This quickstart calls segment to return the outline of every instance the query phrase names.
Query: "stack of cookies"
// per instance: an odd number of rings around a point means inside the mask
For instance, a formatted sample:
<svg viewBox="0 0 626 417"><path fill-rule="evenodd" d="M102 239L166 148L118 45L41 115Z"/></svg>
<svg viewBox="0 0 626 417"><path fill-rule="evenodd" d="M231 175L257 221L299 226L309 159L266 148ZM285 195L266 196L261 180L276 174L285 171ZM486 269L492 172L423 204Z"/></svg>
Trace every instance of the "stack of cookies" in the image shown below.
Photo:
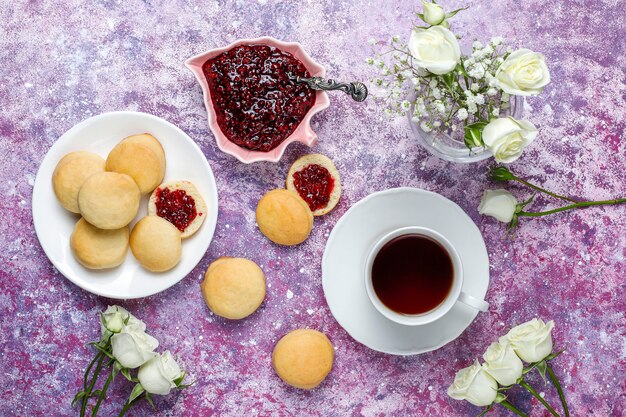
<svg viewBox="0 0 626 417"><path fill-rule="evenodd" d="M106 160L94 153L83 151L73 152L63 157L57 165L52 178L55 195L64 208L82 216L77 222L70 240L70 245L77 261L88 269L102 269L115 267L124 262L129 247L142 266L151 271L158 272L170 270L179 262L182 252L182 238L190 236L199 228L206 216L206 205L193 185L185 180L162 184L166 169L165 153L161 144L154 136L146 133L128 137L119 142L110 152ZM149 215L141 219L130 232L130 224L137 216L142 196L152 193ZM181 215L187 221L181 222ZM178 204L181 199L185 204Z"/></svg>

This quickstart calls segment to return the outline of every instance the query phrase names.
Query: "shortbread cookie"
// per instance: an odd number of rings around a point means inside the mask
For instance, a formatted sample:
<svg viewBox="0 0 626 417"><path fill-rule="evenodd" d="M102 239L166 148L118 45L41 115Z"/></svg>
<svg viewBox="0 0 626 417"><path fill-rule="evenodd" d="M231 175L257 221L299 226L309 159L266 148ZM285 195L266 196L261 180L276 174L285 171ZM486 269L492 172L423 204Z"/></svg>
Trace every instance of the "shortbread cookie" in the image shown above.
<svg viewBox="0 0 626 417"><path fill-rule="evenodd" d="M128 142L141 144L146 146L152 150L156 154L159 159L162 172L165 174L166 166L166 159L164 150L161 144L153 135L146 133L129 136L122 140L121 143Z"/></svg>
<svg viewBox="0 0 626 417"><path fill-rule="evenodd" d="M259 307L265 298L266 284L264 273L256 263L247 259L222 257L213 262L207 270L201 288L207 306L217 315L230 319L241 319L250 315Z"/></svg>
<svg viewBox="0 0 626 417"><path fill-rule="evenodd" d="M256 219L260 230L266 237L277 244L286 245L296 245L306 240L311 232L313 225L313 216L306 202L298 196L296 192L283 189L275 189L265 194L258 203L256 210Z"/></svg>
<svg viewBox="0 0 626 417"><path fill-rule="evenodd" d="M164 166L155 152L148 146L130 141L122 141L112 149L107 158L106 163L106 170L108 171L121 173L129 175L137 184L142 194L151 192L162 182L165 172Z"/></svg>
<svg viewBox="0 0 626 417"><path fill-rule="evenodd" d="M287 189L297 192L307 203L314 216L321 216L331 211L337 204L341 195L341 182L339 173L332 161L324 155L318 154L308 154L300 158L293 163L288 173L286 184Z"/></svg>
<svg viewBox="0 0 626 417"><path fill-rule="evenodd" d="M146 216L139 221L134 227L130 236L130 245L132 253L142 266L148 270L154 272L163 272L171 269L179 263L182 252L182 246L181 235L177 228L166 220L156 216Z"/></svg>
<svg viewBox="0 0 626 417"><path fill-rule="evenodd" d="M199 229L207 215L207 210L205 202L193 184L188 181L180 180L178 181L171 181L160 185L155 189L150 198L148 208L148 214L158 216L164 218L177 227L180 232L183 239L192 235Z"/></svg>
<svg viewBox="0 0 626 417"><path fill-rule="evenodd" d="M78 194L81 187L87 178L94 174L105 171L105 160L100 156L90 152L79 151L67 154L59 161L53 173L53 187L56 197L64 208L74 213L79 213L78 200Z"/></svg>
<svg viewBox="0 0 626 417"><path fill-rule="evenodd" d="M298 329L289 333L279 340L273 351L272 358L273 367L277 375L286 383L297 388L310 389L317 387L326 377L332 368L334 359L334 349L329 339L321 332L310 329Z"/></svg>
<svg viewBox="0 0 626 417"><path fill-rule="evenodd" d="M78 201L80 212L86 221L99 228L108 230L121 228L129 224L137 214L140 202L141 194L137 185L129 175L112 172L103 172L93 175L85 181L79 192Z"/></svg>
<svg viewBox="0 0 626 417"><path fill-rule="evenodd" d="M70 245L77 261L87 268L92 269L102 269L115 267L121 264L125 259L129 244L129 230L128 226L119 229L111 230L105 230L97 228L81 218L76 224L70 240Z"/></svg>

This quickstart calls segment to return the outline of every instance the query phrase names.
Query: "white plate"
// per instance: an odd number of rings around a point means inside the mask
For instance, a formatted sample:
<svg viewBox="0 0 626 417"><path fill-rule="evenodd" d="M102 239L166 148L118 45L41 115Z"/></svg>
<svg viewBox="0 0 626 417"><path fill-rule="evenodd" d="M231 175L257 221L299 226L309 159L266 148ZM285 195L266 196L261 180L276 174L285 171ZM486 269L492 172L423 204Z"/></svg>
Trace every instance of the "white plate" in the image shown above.
<svg viewBox="0 0 626 417"><path fill-rule="evenodd" d="M169 122L149 114L125 111L101 114L77 124L58 139L47 153L39 169L35 182L32 202L34 226L41 245L49 259L62 274L77 285L92 293L111 298L126 299L145 297L163 291L180 281L196 266L206 252L212 239L217 220L218 202L216 183L211 169L201 150L187 134ZM178 265L169 271L162 273L152 273L142 268L129 250L124 263L116 268L98 271L86 269L75 260L69 245L69 240L75 224L80 217L66 210L58 203L52 187L52 174L59 160L69 152L83 150L99 154L105 159L109 152L119 141L128 136L145 132L152 134L162 143L166 156L166 166L165 181L181 179L189 180L195 185L207 204L207 217L199 230L190 238L183 240L182 258ZM147 214L147 196L143 196L138 216L132 224Z"/></svg>
<svg viewBox="0 0 626 417"><path fill-rule="evenodd" d="M486 247L480 232L469 216L457 205L439 194L412 188L396 188L372 194L351 207L337 223L329 237L322 261L323 288L326 299L332 313L340 325L356 340L374 350L395 355L413 355L435 350L457 338L476 317L477 311L461 303L457 302L445 316L429 324L420 326L404 326L388 320L375 309L367 295L364 282L364 267L368 251L380 237L395 229L408 226L424 226L435 230L446 236L458 251L463 264L464 280L462 291L483 300L489 284L489 265Z"/></svg>

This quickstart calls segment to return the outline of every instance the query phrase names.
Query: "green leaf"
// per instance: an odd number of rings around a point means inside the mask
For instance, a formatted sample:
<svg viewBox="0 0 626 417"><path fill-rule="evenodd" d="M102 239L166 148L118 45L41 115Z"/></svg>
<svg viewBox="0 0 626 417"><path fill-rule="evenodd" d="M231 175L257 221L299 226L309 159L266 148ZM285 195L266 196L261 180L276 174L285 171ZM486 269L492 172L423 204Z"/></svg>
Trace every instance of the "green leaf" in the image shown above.
<svg viewBox="0 0 626 417"><path fill-rule="evenodd" d="M501 403L502 401L506 401L507 397L504 395L500 393L498 393L494 401L496 403Z"/></svg>
<svg viewBox="0 0 626 417"><path fill-rule="evenodd" d="M491 404L485 408L481 413L476 416L476 417L480 417L484 416L487 412L491 410L493 406L493 404Z"/></svg>
<svg viewBox="0 0 626 417"><path fill-rule="evenodd" d="M146 392L145 397L148 402L152 407L155 410L153 411L157 411L157 410L154 404L151 396L150 393Z"/></svg>
<svg viewBox="0 0 626 417"><path fill-rule="evenodd" d="M132 402L145 392L145 390L142 385L139 383L134 386L134 387L127 401L128 404L132 403Z"/></svg>
<svg viewBox="0 0 626 417"><path fill-rule="evenodd" d="M185 371L182 371L181 375L172 382L177 386L179 386L181 384L185 377L186 373Z"/></svg>
<svg viewBox="0 0 626 417"><path fill-rule="evenodd" d="M84 391L79 391L76 395L72 401L71 406L74 407L76 403L86 395L86 392Z"/></svg>
<svg viewBox="0 0 626 417"><path fill-rule="evenodd" d="M546 382L546 378L545 376L547 368L547 364L546 364L545 360L538 363L537 364L536 368L539 372L541 376L544 381L545 384Z"/></svg>
<svg viewBox="0 0 626 417"><path fill-rule="evenodd" d="M454 16L461 11L469 9L469 7L470 6L454 10L450 12L445 15L446 18L450 18Z"/></svg>
<svg viewBox="0 0 626 417"><path fill-rule="evenodd" d="M490 169L489 175L490 179L494 181L509 181L514 179L515 177L506 166L495 166Z"/></svg>
<svg viewBox="0 0 626 417"><path fill-rule="evenodd" d="M442 76L442 78L447 87L451 90L453 89L453 83L455 79L454 71L450 71L452 72L447 73Z"/></svg>
<svg viewBox="0 0 626 417"><path fill-rule="evenodd" d="M132 382L132 378L130 374L130 369L126 368L121 368L120 372L127 380Z"/></svg>
<svg viewBox="0 0 626 417"><path fill-rule="evenodd" d="M464 141L467 147L471 149L474 147L484 147L484 143L482 139L482 132L487 123L483 122L475 122L464 127L465 130Z"/></svg>
<svg viewBox="0 0 626 417"><path fill-rule="evenodd" d="M545 358L544 361L549 361L554 359L564 352L565 352L565 349L562 350L555 353L552 353Z"/></svg>
<svg viewBox="0 0 626 417"><path fill-rule="evenodd" d="M523 212L523 209L533 201L536 195L537 194L533 194L530 198L521 203L519 203L517 204L515 213L518 214Z"/></svg>

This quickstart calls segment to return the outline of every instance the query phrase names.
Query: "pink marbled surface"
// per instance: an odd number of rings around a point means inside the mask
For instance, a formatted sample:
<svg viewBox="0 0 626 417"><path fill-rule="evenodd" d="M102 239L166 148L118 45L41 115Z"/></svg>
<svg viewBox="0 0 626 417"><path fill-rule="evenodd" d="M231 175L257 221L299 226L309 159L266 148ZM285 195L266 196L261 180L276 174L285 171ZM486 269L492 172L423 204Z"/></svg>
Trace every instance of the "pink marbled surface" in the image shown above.
<svg viewBox="0 0 626 417"><path fill-rule="evenodd" d="M313 120L321 141L313 150L331 156L343 175L344 193L337 210L317 220L310 240L295 248L278 248L260 235L254 223L254 205L265 191L282 185L290 163L309 149L299 143L289 147L281 163L244 165L219 151L208 129L201 91L182 62L188 57L243 37L266 35L302 43L314 59L326 65L328 74L341 79L365 79L373 75L363 61L369 53L368 37L407 36L418 2L334 1L105 1L95 2L43 0L4 2L0 6L0 234L2 266L0 273L0 415L41 416L76 414L69 405L92 353L83 343L98 337L97 312L113 302L84 292L61 276L44 256L33 229L30 204L34 176L47 150L61 134L80 121L105 111L136 110L158 115L185 130L203 149L217 177L221 208L215 238L203 260L189 276L168 291L146 299L120 303L146 322L152 334L176 355L196 383L184 392L156 399L159 416L309 416L474 416L478 408L448 398L445 392L456 370L479 358L492 340L511 326L536 316L556 320L555 345L568 351L554 362L575 416L623 416L626 411L625 269L625 207L597 208L522 222L515 240L505 238L503 225L476 213L483 188L494 186L485 177L488 164L454 165L430 157L412 140L405 120L386 120L372 100L359 105L333 93L330 108ZM414 357L396 357L373 352L351 339L332 317L322 294L320 266L324 245L335 222L354 203L372 192L398 186L410 186L434 190L458 203L475 220L485 238L491 259L490 312L480 316L457 340L434 352ZM553 80L542 96L528 100L524 114L540 128L540 137L512 168L553 190L593 199L626 195L625 78L624 2L617 0L502 1L467 1L471 9L456 16L454 30L469 39L502 35L519 45L546 53ZM198 286L210 261L224 255L251 257L267 271L268 295L260 311L247 319L233 324L208 313ZM274 344L286 331L309 326L326 332L336 347L336 364L328 379L315 391L303 392L285 386L272 372L269 358ZM101 415L112 415L120 408L129 387L118 378ZM533 417L548 415L527 395L516 389L509 398ZM137 416L154 414L145 403L130 413ZM532 380L556 404L554 389ZM510 415L498 408L488 415ZM551 204L540 199L533 208Z"/></svg>

